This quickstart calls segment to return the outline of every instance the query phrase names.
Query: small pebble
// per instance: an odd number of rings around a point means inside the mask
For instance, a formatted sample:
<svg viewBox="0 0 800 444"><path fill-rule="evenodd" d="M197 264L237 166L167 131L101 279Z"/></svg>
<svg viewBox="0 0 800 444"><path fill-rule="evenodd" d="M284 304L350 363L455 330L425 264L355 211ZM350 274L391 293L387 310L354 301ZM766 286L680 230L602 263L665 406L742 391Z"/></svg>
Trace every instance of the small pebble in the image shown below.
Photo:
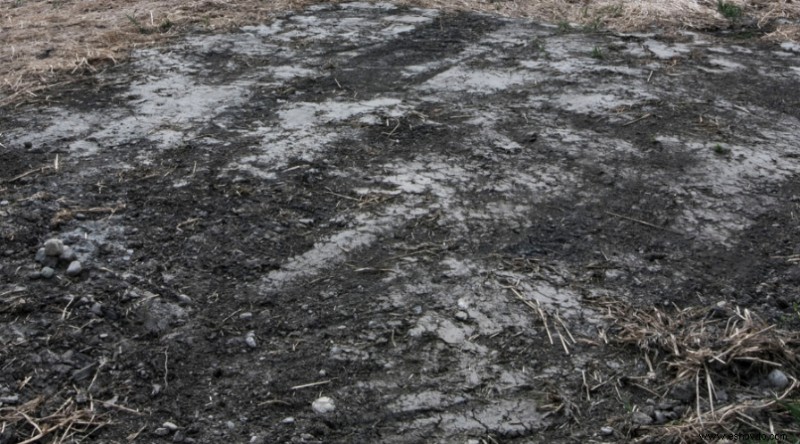
<svg viewBox="0 0 800 444"><path fill-rule="evenodd" d="M295 422L295 418L293 417L285 417L281 422L281 423L286 424L292 424Z"/></svg>
<svg viewBox="0 0 800 444"><path fill-rule="evenodd" d="M635 412L632 417L632 419L635 424L642 425L648 425L653 423L653 419L647 414L643 412Z"/></svg>
<svg viewBox="0 0 800 444"><path fill-rule="evenodd" d="M60 256L64 250L64 246L62 241L58 239L52 238L45 241L44 245L45 255L48 256Z"/></svg>
<svg viewBox="0 0 800 444"><path fill-rule="evenodd" d="M169 429L162 427L158 427L160 428L155 429L153 433L158 436L165 436L169 434L170 433Z"/></svg>
<svg viewBox="0 0 800 444"><path fill-rule="evenodd" d="M187 295L183 294L179 294L177 297L180 304L190 304L192 303L192 299Z"/></svg>
<svg viewBox="0 0 800 444"><path fill-rule="evenodd" d="M162 424L162 427L166 428L172 431L174 431L178 429L179 427L175 424L171 422L167 421Z"/></svg>
<svg viewBox="0 0 800 444"><path fill-rule="evenodd" d="M335 406L334 402L331 398L327 397L320 397L312 403L312 409L318 414L323 414L331 412L335 410Z"/></svg>
<svg viewBox="0 0 800 444"><path fill-rule="evenodd" d="M60 259L66 261L71 261L76 260L77 256L75 252L71 247L67 246L65 246L60 256Z"/></svg>
<svg viewBox="0 0 800 444"><path fill-rule="evenodd" d="M777 389L783 389L789 385L789 380L786 374L780 370L774 369L769 373L768 377L768 381L771 386Z"/></svg>
<svg viewBox="0 0 800 444"><path fill-rule="evenodd" d="M80 274L82 270L82 266L80 262L78 261L72 261L69 265L65 273L69 276L76 276Z"/></svg>
<svg viewBox="0 0 800 444"><path fill-rule="evenodd" d="M257 343L254 336L249 334L245 337L245 342L247 346L251 348L255 348L257 347Z"/></svg>
<svg viewBox="0 0 800 444"><path fill-rule="evenodd" d="M40 272L40 276L45 279L49 279L53 277L55 273L54 269L50 267L44 267Z"/></svg>
<svg viewBox="0 0 800 444"><path fill-rule="evenodd" d="M46 248L42 247L37 250L37 251L35 255L35 260L40 263L44 262L46 258L45 249Z"/></svg>
<svg viewBox="0 0 800 444"><path fill-rule="evenodd" d="M91 306L90 310L92 313L98 316L102 316L103 312L102 306L100 303L96 302Z"/></svg>
<svg viewBox="0 0 800 444"><path fill-rule="evenodd" d="M9 396L4 396L0 397L0 405L14 405L18 403L19 401L19 396L17 395L11 395Z"/></svg>
<svg viewBox="0 0 800 444"><path fill-rule="evenodd" d="M657 409L654 413L655 421L656 424L663 424L667 422L668 420L667 416L662 411L658 410Z"/></svg>
<svg viewBox="0 0 800 444"><path fill-rule="evenodd" d="M456 319L460 320L461 321L467 321L469 318L469 314L463 311L458 311L455 315Z"/></svg>
<svg viewBox="0 0 800 444"><path fill-rule="evenodd" d="M232 430L235 429L235 424L231 421L226 421L225 425L226 425L227 428Z"/></svg>
<svg viewBox="0 0 800 444"><path fill-rule="evenodd" d="M253 316L254 315L250 312L244 312L239 315L239 318L242 320L248 320L252 318Z"/></svg>
<svg viewBox="0 0 800 444"><path fill-rule="evenodd" d="M603 426L600 430L601 435L602 435L606 436L611 435L614 433L614 429L612 427L608 426Z"/></svg>

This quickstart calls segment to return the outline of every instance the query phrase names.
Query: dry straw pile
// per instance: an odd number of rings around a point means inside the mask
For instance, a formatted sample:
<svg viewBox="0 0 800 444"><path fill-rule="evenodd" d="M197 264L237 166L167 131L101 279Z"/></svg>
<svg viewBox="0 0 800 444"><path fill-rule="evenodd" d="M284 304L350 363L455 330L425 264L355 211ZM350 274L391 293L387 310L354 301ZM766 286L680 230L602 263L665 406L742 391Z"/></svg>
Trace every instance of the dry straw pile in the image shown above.
<svg viewBox="0 0 800 444"><path fill-rule="evenodd" d="M195 28L207 30L223 30L242 25L266 21L274 14L321 2L317 0L67 0L0 0L0 105L14 103L44 95L47 89L61 82L75 81L81 74L92 73L105 66L123 61L133 48L160 43ZM515 17L528 17L555 22L567 22L619 30L645 29L650 27L706 29L729 26L730 20L720 13L720 0L402 0L397 3L451 10L480 11ZM776 24L777 18L796 20L800 15L800 3L796 0L729 0L725 3L740 8L744 17L749 17L760 26L769 26L772 32L766 37L777 41L800 37L800 27L795 24Z"/></svg>
<svg viewBox="0 0 800 444"><path fill-rule="evenodd" d="M800 346L799 332L782 330L770 325L749 310L722 306L664 311L657 309L645 311L609 301L605 306L613 327L615 341L640 348L651 368L648 389L655 393L667 395L677 387L689 388L694 394L693 406L681 420L662 426L650 426L638 431L642 440L657 438L691 442L703 433L761 433L793 437L800 436L800 404L797 400L798 381L793 377L800 368L800 359L797 354ZM784 387L770 386L767 375L777 368L788 378ZM728 399L720 400L720 390L725 390Z"/></svg>

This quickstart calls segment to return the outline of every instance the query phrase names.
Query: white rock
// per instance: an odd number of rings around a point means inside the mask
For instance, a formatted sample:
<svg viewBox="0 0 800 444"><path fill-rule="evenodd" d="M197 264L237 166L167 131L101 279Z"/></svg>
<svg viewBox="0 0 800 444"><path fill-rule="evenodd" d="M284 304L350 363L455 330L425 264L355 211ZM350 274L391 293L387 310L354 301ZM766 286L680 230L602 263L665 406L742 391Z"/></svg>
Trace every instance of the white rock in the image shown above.
<svg viewBox="0 0 800 444"><path fill-rule="evenodd" d="M607 436L613 434L614 430L612 427L608 426L602 426L600 430L601 435Z"/></svg>
<svg viewBox="0 0 800 444"><path fill-rule="evenodd" d="M770 385L777 389L783 389L789 385L789 379L785 373L777 369L773 369L769 374L767 378Z"/></svg>
<svg viewBox="0 0 800 444"><path fill-rule="evenodd" d="M285 417L281 422L281 423L286 424L291 424L295 422L295 418L293 417Z"/></svg>
<svg viewBox="0 0 800 444"><path fill-rule="evenodd" d="M163 427L172 431L174 431L178 429L179 427L175 424L171 422L167 421L162 424L162 428Z"/></svg>
<svg viewBox="0 0 800 444"><path fill-rule="evenodd" d="M45 255L50 256L60 256L64 250L64 246L62 241L58 239L52 238L44 242Z"/></svg>
<svg viewBox="0 0 800 444"><path fill-rule="evenodd" d="M331 398L327 397L320 397L312 403L312 409L318 414L323 414L331 412L335 410L335 406L334 402Z"/></svg>
<svg viewBox="0 0 800 444"><path fill-rule="evenodd" d="M248 334L245 338L245 342L248 347L252 348L256 348L257 344L255 338L252 334Z"/></svg>
<svg viewBox="0 0 800 444"><path fill-rule="evenodd" d="M75 252L71 247L67 246L66 245L63 249L62 253L60 255L60 259L67 261L71 261L76 260L77 256Z"/></svg>

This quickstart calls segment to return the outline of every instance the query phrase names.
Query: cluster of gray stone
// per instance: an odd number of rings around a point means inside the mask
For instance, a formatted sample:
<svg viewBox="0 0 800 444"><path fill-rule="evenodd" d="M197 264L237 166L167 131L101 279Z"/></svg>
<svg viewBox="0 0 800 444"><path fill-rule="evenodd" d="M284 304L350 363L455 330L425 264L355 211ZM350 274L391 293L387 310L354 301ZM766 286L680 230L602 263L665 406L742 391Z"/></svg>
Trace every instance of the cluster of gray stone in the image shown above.
<svg viewBox="0 0 800 444"><path fill-rule="evenodd" d="M67 276L74 277L80 275L83 270L81 262L77 260L77 256L75 252L71 247L67 246L60 240L55 238L51 238L46 241L42 247L38 249L36 254L35 259L43 267L38 271L33 273L31 277L49 279L56 275L56 270L60 267L66 267L65 272Z"/></svg>

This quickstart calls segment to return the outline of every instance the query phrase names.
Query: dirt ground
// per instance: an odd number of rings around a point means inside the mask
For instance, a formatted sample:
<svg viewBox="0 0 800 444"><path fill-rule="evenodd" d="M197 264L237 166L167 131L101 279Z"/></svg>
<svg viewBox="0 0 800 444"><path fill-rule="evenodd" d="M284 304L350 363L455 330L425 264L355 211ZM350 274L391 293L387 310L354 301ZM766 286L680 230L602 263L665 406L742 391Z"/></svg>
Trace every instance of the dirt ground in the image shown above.
<svg viewBox="0 0 800 444"><path fill-rule="evenodd" d="M0 443L41 442L351 443L720 442L704 433L775 433L777 442L794 442L798 362L796 358L800 280L797 212L800 206L800 44L761 42L735 34L593 32L475 13L453 13L378 2L315 6L229 33L195 32L165 47L136 50L129 62L55 89L44 99L0 111ZM69 247L61 259L38 251L52 238ZM699 344L713 354L693 362Z"/></svg>
<svg viewBox="0 0 800 444"><path fill-rule="evenodd" d="M288 11L319 4L321 0L135 0L122 2L114 0L0 0L0 102L0 106L45 98L51 88L75 82L83 75L92 75L110 66L126 62L132 50L170 42L191 32L225 32L247 25L260 24ZM800 3L790 0L580 0L398 0L400 5L438 9L451 12L479 12L509 17L526 18L593 29L608 29L620 32L651 30L697 30L712 31L735 29L740 34L770 42L800 41Z"/></svg>

